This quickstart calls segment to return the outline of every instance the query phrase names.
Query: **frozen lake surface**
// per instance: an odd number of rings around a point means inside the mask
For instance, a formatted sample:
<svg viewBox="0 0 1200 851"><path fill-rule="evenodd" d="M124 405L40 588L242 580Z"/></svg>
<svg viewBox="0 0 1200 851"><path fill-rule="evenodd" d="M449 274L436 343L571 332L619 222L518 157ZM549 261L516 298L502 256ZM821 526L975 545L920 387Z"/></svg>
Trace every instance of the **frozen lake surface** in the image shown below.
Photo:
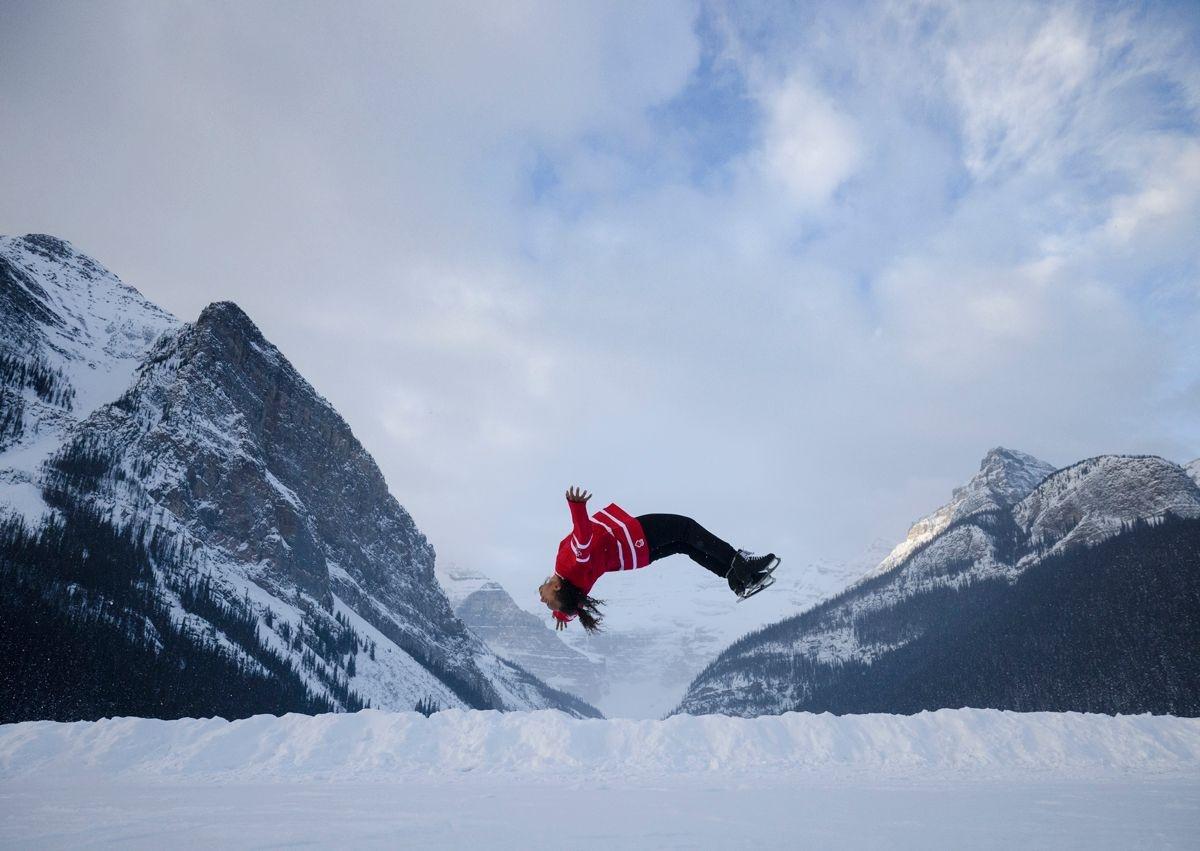
<svg viewBox="0 0 1200 851"><path fill-rule="evenodd" d="M913 716L834 716L798 714L762 718L676 717L663 721L577 720L556 712L510 713L447 711L430 717L368 711L350 715L258 717L242 721L121 719L79 724L27 723L0 727L0 845L7 847L337 847L508 848L607 843L621 848L972 847L1194 847L1200 832L1200 720L1165 717L947 710Z"/></svg>

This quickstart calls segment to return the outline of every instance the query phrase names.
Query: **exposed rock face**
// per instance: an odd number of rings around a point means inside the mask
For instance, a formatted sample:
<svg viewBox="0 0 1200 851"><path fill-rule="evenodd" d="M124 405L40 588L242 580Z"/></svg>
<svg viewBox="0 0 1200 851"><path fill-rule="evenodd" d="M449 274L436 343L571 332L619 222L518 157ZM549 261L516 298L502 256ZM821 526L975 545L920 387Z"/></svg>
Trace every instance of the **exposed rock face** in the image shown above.
<svg viewBox="0 0 1200 851"><path fill-rule="evenodd" d="M225 301L207 306L195 323L179 325L77 253L60 247L33 273L22 267L27 350L47 349L85 361L98 346L115 379L133 379L76 424L65 419L36 480L47 502L69 517L83 511L153 544L157 594L178 610L178 622L211 632L215 642L254 661L276 653L310 691L336 708L354 708L367 700L375 707L408 710L420 699L436 705L504 709L559 708L577 715L595 715L597 711L495 656L453 613L434 577L434 549L386 487L380 471L337 412L314 390L236 305ZM75 347L49 348L72 324L46 295L58 281L75 297L59 304L106 306L103 317L76 309ZM205 614L225 605L258 622L256 638L224 641L221 627ZM99 282L82 297L77 291L82 280ZM196 604L198 586L216 602ZM152 347L135 345L158 336Z"/></svg>
<svg viewBox="0 0 1200 851"><path fill-rule="evenodd" d="M603 696L604 664L566 645L546 621L520 608L500 585L479 572L455 566L444 567L438 566L438 577L457 616L498 655L514 662L554 687L579 696L593 704Z"/></svg>
<svg viewBox="0 0 1200 851"><path fill-rule="evenodd" d="M112 404L101 408L75 430L65 452L97 453L111 462L110 472L88 490L67 488L69 495L91 502L123 525L150 514L158 526L174 533L195 567L221 575L232 572L292 606L331 609L335 594L400 647L467 677L481 679L471 667L470 640L439 591L433 576L433 549L388 491L377 468L333 408L305 382L236 305L226 302L208 306L196 321L163 338L150 353L131 388Z"/></svg>
<svg viewBox="0 0 1200 851"><path fill-rule="evenodd" d="M1087 558L1097 560L1096 572L1110 578L1093 593L1110 608L1112 621L1137 624L1144 606L1148 636L1162 629L1191 630L1188 624L1160 624L1150 613L1161 601L1113 591L1129 570L1147 570L1146 584L1161 583L1168 572L1184 570L1184 582L1190 582L1192 560L1200 558L1195 527L1185 523L1200 518L1200 489L1181 467L1158 457L1100 456L1041 477L1042 463L1006 450L992 450L972 483L955 491L953 501L925 519L936 518L894 551L876 571L838 596L805 613L760 630L731 646L693 682L678 710L691 713L721 712L750 715L800 709L819 711L851 706L843 711L904 711L921 703L908 689L921 686L916 661L904 648L920 646L926 655L932 652L922 640L958 623L961 631L945 639L967 646L975 639L968 624L959 624L960 613L979 606L980 624L989 617L999 643L1024 621L1020 605L1041 605L1026 589L1054 583L1043 574L1022 585L1022 577L1043 562L1067 574ZM1092 553L1100 544L1174 517L1186 525L1162 533L1140 532L1148 547L1144 561L1119 545ZM878 693L895 693L903 707L870 704L873 677L909 678L903 686L878 684ZM1153 648L1142 646L1146 664L1119 669L1136 677L1155 665ZM1098 637L1084 631L1103 621L1092 617L1070 639L1084 645ZM1137 690L1130 686L1127 711L1142 711ZM1032 693L1009 707L1037 708L1037 693ZM979 601L1003 601L1014 608L998 613ZM1061 601L1064 610L1089 591L1083 587ZM1092 697L1097 684L1080 684L1078 694ZM931 687L926 699L953 693ZM1174 551L1164 542L1172 535L1180 536ZM1045 668L1034 660L1027 660L1030 671ZM1123 684L1114 682L1111 691L1120 692ZM1086 587L1088 572L1077 574Z"/></svg>

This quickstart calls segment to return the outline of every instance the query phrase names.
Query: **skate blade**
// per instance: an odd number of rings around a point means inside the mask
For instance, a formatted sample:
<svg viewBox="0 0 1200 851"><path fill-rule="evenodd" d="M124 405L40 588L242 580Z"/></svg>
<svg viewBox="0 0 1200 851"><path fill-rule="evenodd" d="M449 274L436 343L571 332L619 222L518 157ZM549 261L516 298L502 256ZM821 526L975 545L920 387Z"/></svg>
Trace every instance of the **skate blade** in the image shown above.
<svg viewBox="0 0 1200 851"><path fill-rule="evenodd" d="M767 576L761 583L739 596L739 603L759 593L774 584L776 580L771 576Z"/></svg>

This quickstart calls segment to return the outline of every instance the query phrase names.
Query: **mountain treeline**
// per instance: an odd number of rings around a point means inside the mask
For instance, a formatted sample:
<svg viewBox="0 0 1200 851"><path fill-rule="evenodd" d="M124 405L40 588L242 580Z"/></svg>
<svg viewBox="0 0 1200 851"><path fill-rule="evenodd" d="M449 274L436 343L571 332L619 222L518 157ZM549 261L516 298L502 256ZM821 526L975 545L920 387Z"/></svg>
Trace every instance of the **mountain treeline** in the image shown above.
<svg viewBox="0 0 1200 851"><path fill-rule="evenodd" d="M312 689L291 663L261 640L257 619L247 605L221 598L203 577L173 590L158 585L152 559L169 558L169 548L156 533L147 542L136 528L121 529L85 510L63 506L56 518L34 533L16 519L0 525L0 723L39 719L66 721L125 715L163 718L219 716L233 719L261 713L320 712L361 708L364 704L333 665L325 665L312 652L312 670L339 700L340 706ZM341 635L298 635L295 640L319 646L323 640L340 652L349 642ZM183 611L173 610L172 596Z"/></svg>

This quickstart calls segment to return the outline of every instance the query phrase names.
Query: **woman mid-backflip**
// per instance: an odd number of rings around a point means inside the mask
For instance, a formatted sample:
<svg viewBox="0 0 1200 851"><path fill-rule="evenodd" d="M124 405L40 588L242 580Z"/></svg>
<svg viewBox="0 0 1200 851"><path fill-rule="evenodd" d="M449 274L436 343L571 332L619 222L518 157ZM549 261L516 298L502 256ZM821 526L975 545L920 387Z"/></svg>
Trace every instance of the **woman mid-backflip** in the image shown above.
<svg viewBox="0 0 1200 851"><path fill-rule="evenodd" d="M605 572L640 568L667 556L683 553L716 575L727 580L730 588L742 599L752 596L773 583L772 573L780 561L774 554L759 556L744 550L737 550L688 517L672 514L650 514L633 517L614 503L589 518L585 505L591 494L573 486L566 493L573 524L572 532L559 544L554 573L539 588L540 599L552 612L559 630L577 615L586 632L597 632L602 616L597 608L604 602L588 596L595 582Z"/></svg>

